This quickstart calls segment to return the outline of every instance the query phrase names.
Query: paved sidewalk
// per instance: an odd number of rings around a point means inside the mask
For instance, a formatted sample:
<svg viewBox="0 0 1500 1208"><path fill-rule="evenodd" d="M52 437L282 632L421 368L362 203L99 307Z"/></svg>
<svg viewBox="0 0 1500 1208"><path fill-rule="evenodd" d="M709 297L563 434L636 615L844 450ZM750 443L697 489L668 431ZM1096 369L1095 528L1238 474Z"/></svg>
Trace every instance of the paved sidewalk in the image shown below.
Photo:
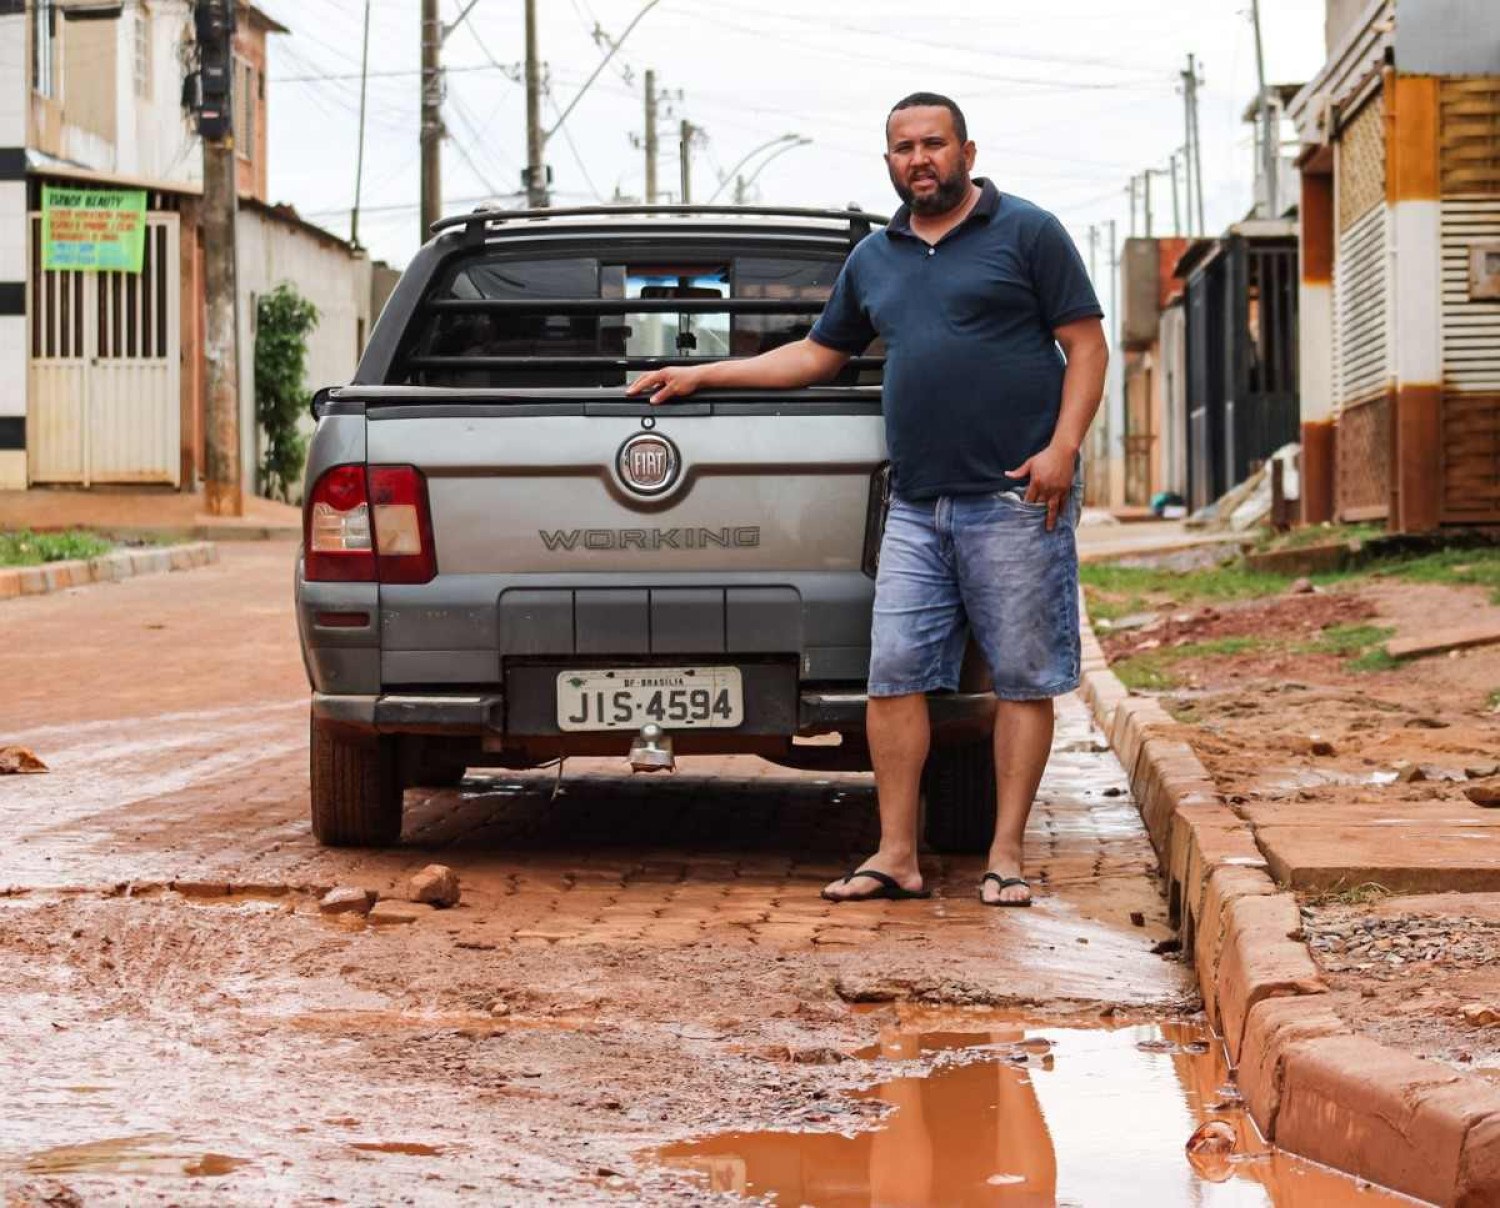
<svg viewBox="0 0 1500 1208"><path fill-rule="evenodd" d="M221 540L298 537L301 525L300 508L255 496L246 496L243 517L213 517L203 511L203 495L166 490L66 489L35 489L20 491L0 491L0 529L64 530L74 528L88 528L123 536L173 537L178 539Z"/></svg>
<svg viewBox="0 0 1500 1208"><path fill-rule="evenodd" d="M1206 546L1236 544L1244 538L1239 534L1188 529L1182 520L1145 520L1111 523L1099 509L1086 509L1077 533L1080 561L1097 562Z"/></svg>

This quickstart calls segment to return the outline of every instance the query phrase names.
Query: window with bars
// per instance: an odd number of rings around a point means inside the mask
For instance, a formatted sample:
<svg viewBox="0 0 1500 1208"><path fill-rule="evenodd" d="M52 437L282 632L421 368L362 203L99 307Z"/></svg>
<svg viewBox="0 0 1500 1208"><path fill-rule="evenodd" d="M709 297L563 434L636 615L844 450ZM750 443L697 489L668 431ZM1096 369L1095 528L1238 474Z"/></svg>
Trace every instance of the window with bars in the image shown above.
<svg viewBox="0 0 1500 1208"><path fill-rule="evenodd" d="M133 59L135 95L144 100L150 100L152 93L151 82L152 60L152 15L146 3L142 0L135 8L133 22Z"/></svg>
<svg viewBox="0 0 1500 1208"><path fill-rule="evenodd" d="M50 98L55 96L57 81L55 67L57 13L53 0L36 0L33 15L33 90L40 95Z"/></svg>
<svg viewBox="0 0 1500 1208"><path fill-rule="evenodd" d="M235 126L236 149L241 157L252 160L255 156L256 122L257 74L253 65L245 60L237 60L237 76L234 103L236 119Z"/></svg>

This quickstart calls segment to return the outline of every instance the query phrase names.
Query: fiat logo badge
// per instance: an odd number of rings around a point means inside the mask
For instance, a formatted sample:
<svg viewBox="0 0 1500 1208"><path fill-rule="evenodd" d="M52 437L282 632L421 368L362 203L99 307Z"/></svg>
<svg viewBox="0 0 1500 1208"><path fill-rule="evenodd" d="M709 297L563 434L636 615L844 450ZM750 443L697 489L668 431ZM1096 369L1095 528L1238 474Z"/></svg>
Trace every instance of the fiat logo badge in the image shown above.
<svg viewBox="0 0 1500 1208"><path fill-rule="evenodd" d="M617 456L617 468L621 481L634 492L647 496L659 495L674 486L680 470L680 460L676 447L665 437L654 434L636 434L623 444Z"/></svg>

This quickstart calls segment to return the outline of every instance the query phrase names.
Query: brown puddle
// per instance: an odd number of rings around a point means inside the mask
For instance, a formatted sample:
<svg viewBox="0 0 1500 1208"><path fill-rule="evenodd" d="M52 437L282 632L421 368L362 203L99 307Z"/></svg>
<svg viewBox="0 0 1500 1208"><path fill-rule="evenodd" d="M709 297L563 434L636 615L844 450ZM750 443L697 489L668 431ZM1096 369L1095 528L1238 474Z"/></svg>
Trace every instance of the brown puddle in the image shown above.
<svg viewBox="0 0 1500 1208"><path fill-rule="evenodd" d="M172 1152L169 1147L173 1139L165 1134L145 1134L137 1136L114 1138L84 1144L55 1147L32 1154L23 1161L22 1167L27 1173L47 1175L121 1173L133 1174L180 1173L190 1177L214 1177L226 1175L248 1164L248 1160L215 1153L187 1154Z"/></svg>
<svg viewBox="0 0 1500 1208"><path fill-rule="evenodd" d="M351 1148L362 1151L420 1156L440 1156L443 1152L443 1147L414 1142L351 1142Z"/></svg>
<svg viewBox="0 0 1500 1208"><path fill-rule="evenodd" d="M893 1077L852 1097L882 1100L894 1108L878 1130L859 1133L759 1132L730 1133L657 1151L663 1164L704 1175L712 1190L749 1196L774 1195L778 1203L810 1206L901 1205L1267 1205L1326 1208L1412 1202L1266 1146L1233 1089L1220 1045L1200 1026L1168 1023L1079 1028L985 1016L984 1030L930 1032L893 1027L859 1057L901 1061L938 1053L938 1066L929 1076ZM1188 1156L1184 1147L1196 1129L1213 1119L1231 1126L1235 1143L1230 1153Z"/></svg>

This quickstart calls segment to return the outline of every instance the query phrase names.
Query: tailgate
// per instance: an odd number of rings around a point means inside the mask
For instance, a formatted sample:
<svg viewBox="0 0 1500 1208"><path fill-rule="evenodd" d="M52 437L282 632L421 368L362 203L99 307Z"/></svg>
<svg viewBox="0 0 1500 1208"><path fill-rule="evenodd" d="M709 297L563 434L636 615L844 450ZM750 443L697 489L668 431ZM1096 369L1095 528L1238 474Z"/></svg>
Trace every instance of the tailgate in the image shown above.
<svg viewBox="0 0 1500 1208"><path fill-rule="evenodd" d="M371 464L413 463L427 478L440 574L613 572L625 574L731 572L859 571L864 555L874 475L885 459L879 403L853 401L839 404L688 404L650 409L630 404L559 407L487 405L433 408L373 407L368 411L367 448Z"/></svg>

